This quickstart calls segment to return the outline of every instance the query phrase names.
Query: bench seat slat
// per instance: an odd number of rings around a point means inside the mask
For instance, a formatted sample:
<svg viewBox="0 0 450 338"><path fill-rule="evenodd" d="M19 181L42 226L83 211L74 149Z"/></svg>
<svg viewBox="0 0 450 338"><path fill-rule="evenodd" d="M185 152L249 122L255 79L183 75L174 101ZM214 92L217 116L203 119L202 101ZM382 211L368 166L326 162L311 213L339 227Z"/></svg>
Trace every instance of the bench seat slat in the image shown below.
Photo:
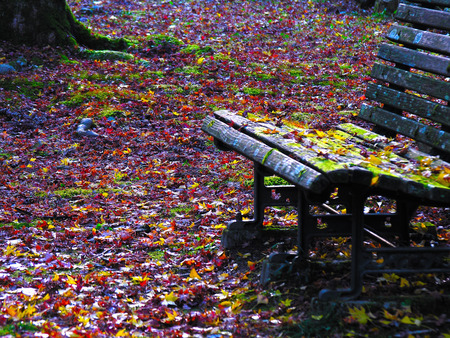
<svg viewBox="0 0 450 338"><path fill-rule="evenodd" d="M367 186L372 186L374 177L377 181L374 188L395 194L408 194L417 199L430 200L441 203L450 197L450 190L432 179L423 177L407 170L402 169L403 164L408 169L408 161L390 152L381 151L375 147L371 148L364 144L352 142L352 134L338 135L333 132L324 135L318 136L312 131L296 127L290 127L287 120L284 126L278 128L271 125L272 132L265 133L261 122L256 123L227 111L216 111L215 116L223 122L228 128L234 128L237 133L248 135L250 139L262 142L270 147L275 148L296 160L323 172L329 181L337 185L344 184L361 184ZM289 138L295 132L305 132L300 141ZM377 163L376 158L387 157L382 163ZM372 153L374 158L368 157L367 152ZM204 122L203 129L206 131Z"/></svg>
<svg viewBox="0 0 450 338"><path fill-rule="evenodd" d="M441 34L434 33L396 24L393 24L390 28L387 34L387 38L392 41L410 46L414 48L423 49L428 51L441 53L446 55L450 55L450 36Z"/></svg>
<svg viewBox="0 0 450 338"><path fill-rule="evenodd" d="M432 127L385 110L380 108L374 107L367 105L363 105L359 114L362 119L372 122L389 130L391 130L404 135L440 150L450 153L450 134Z"/></svg>
<svg viewBox="0 0 450 338"><path fill-rule="evenodd" d="M372 77L378 80L388 82L404 88L445 100L450 102L450 82L444 82L418 74L413 73L400 69L378 63L374 65L371 74Z"/></svg>
<svg viewBox="0 0 450 338"><path fill-rule="evenodd" d="M378 57L387 61L398 63L414 68L445 76L450 76L450 66L449 68L450 59L442 56L428 54L402 47L386 44L382 44L378 53Z"/></svg>
<svg viewBox="0 0 450 338"><path fill-rule="evenodd" d="M450 12L443 11L430 9L425 8L416 6L412 6L404 4L400 4L395 15L396 19L413 24L424 25L428 27L432 27L445 30L450 31Z"/></svg>
<svg viewBox="0 0 450 338"><path fill-rule="evenodd" d="M290 182L316 194L322 194L328 187L329 183L325 176L311 168L296 161L281 153L277 150L238 131L220 121L209 116L203 122L202 130L219 140L227 146L250 159L272 170L277 174Z"/></svg>
<svg viewBox="0 0 450 338"><path fill-rule="evenodd" d="M399 147L398 142L392 141L386 137L373 132L351 123L345 123L337 126L337 129L347 134L353 135L356 138L352 140L357 143L362 142L367 147L368 145L381 149L394 149ZM405 152L405 148L399 149L402 153L402 158L413 161L411 163L418 163L425 162L432 171L437 170L442 171L442 168L450 168L450 163L444 161L436 157L420 151L416 149L409 147ZM431 201L441 202L447 205L450 200L450 186L448 190L438 189L433 189L426 191ZM393 161L401 161L401 158L396 157ZM413 185L416 190L418 185ZM404 165L408 165L406 161ZM391 183L396 185L396 182ZM386 180L385 182L390 182Z"/></svg>
<svg viewBox="0 0 450 338"><path fill-rule="evenodd" d="M398 148L398 142L392 140L384 136L368 130L356 125L349 123L344 123L337 126L337 129L340 130L357 138L362 142L369 144L374 147L382 149L391 148ZM426 159L430 159L430 164L432 168L443 167L450 167L450 163L444 161L435 156L429 154L410 147L409 147L406 152L402 148L402 156L408 159L419 161Z"/></svg>
<svg viewBox="0 0 450 338"><path fill-rule="evenodd" d="M366 92L366 97L368 98L391 106L420 116L442 124L446 126L450 126L450 107L439 104L438 103L423 99L414 95L409 94L381 85L377 85L372 83L368 85Z"/></svg>

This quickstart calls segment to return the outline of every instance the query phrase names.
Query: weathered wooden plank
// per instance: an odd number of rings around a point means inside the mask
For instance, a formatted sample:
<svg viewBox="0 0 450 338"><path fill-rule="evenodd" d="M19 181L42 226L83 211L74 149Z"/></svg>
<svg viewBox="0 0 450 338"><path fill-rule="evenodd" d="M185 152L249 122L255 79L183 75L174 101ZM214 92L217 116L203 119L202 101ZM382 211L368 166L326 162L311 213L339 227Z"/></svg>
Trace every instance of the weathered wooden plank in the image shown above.
<svg viewBox="0 0 450 338"><path fill-rule="evenodd" d="M396 12L395 17L396 19L410 23L418 25L422 25L426 26L445 30L450 31L450 12L439 10L429 9L421 7L416 6L412 6L404 4L400 4Z"/></svg>
<svg viewBox="0 0 450 338"><path fill-rule="evenodd" d="M351 123L345 123L337 126L337 129L342 131L355 137L359 139L366 144L373 147L381 149L388 149L386 148L394 149L396 148L402 152L402 157L411 160L420 161L424 159L429 159L430 165L431 168L448 167L450 168L450 163L442 160L438 156L433 156L429 154L410 147L407 149L402 148L398 149L399 147L399 143L384 136Z"/></svg>
<svg viewBox="0 0 450 338"><path fill-rule="evenodd" d="M294 160L275 149L238 131L224 123L208 115L202 126L202 130L212 136L218 139L230 148L250 159L270 169L275 173L285 179L289 182L309 191L317 194L321 194L329 187L329 183L325 176L311 168Z"/></svg>
<svg viewBox="0 0 450 338"><path fill-rule="evenodd" d="M450 153L450 134L438 129L390 112L379 108L367 105L363 105L359 114L359 117L363 119L374 123L387 129L404 135L440 150Z"/></svg>
<svg viewBox="0 0 450 338"><path fill-rule="evenodd" d="M450 82L446 82L424 76L419 74L411 73L407 71L377 63L374 66L371 73L372 77L378 80L391 83L404 88L445 100L450 101Z"/></svg>
<svg viewBox="0 0 450 338"><path fill-rule="evenodd" d="M414 68L445 76L450 76L450 58L444 57L445 56L432 55L402 47L386 44L382 44L378 53L378 57L387 61L398 63Z"/></svg>
<svg viewBox="0 0 450 338"><path fill-rule="evenodd" d="M358 184L382 190L386 193L397 194L405 194L412 190L411 186L424 185L419 195L410 195L416 198L425 198L442 204L442 200L433 200L434 196L442 192L434 190L444 189L448 191L445 196L450 197L450 191L432 177L424 177L412 170L416 165L388 150L374 146L375 138L370 145L358 140L350 134L332 130L326 133L308 130L291 125L290 121L284 121L283 127L276 127L263 121L264 127L259 126L260 122L256 123L226 111L219 111L214 114L228 126L233 126L236 130L279 150L300 161L306 161L312 167L316 166L323 171L330 181L336 185L347 184ZM296 135L297 139L291 139L292 135ZM417 186L414 191L419 191Z"/></svg>
<svg viewBox="0 0 450 338"><path fill-rule="evenodd" d="M216 111L215 116L228 125L232 126L236 129L272 147L326 175L329 180L336 184L343 184L352 183L351 178L355 179L354 183L365 185L370 185L373 175L366 167L370 162L360 154L367 151L355 147L351 144L347 144L345 138L338 139L321 132L319 136L316 131L307 129L298 129L294 130L287 127L276 127L270 123L260 122L256 123L227 111Z"/></svg>
<svg viewBox="0 0 450 338"><path fill-rule="evenodd" d="M450 107L446 106L409 94L381 85L370 83L367 88L366 93L366 97L391 106L420 116L442 124L446 126L450 126Z"/></svg>
<svg viewBox="0 0 450 338"><path fill-rule="evenodd" d="M389 40L409 46L415 48L422 49L433 52L441 53L445 55L450 55L450 36L441 34L434 33L396 24L393 24L390 28L386 36Z"/></svg>
<svg viewBox="0 0 450 338"><path fill-rule="evenodd" d="M437 6L450 7L450 0L414 0L408 2L423 4L433 6Z"/></svg>
<svg viewBox="0 0 450 338"><path fill-rule="evenodd" d="M397 156L389 155L389 159L395 166L405 168L405 172L402 177L404 178L401 189L407 194L414 192L416 198L420 199L424 205L432 203L447 204L450 200L450 182L445 180L445 168L450 168L450 163L444 161L436 157L420 151L411 147L405 148L396 141L392 141L385 137L351 123L346 123L337 126L337 130L343 132L345 136L349 134L354 136L353 142L357 143L360 142L369 148L372 147L380 149L381 153L393 151L395 154L395 149L401 152L402 156ZM377 187L386 191L390 191L389 185L399 185L398 181L393 180L389 175L378 175ZM421 172L427 172L427 170L434 173L430 176L421 174ZM413 170L414 174L408 173L408 171Z"/></svg>

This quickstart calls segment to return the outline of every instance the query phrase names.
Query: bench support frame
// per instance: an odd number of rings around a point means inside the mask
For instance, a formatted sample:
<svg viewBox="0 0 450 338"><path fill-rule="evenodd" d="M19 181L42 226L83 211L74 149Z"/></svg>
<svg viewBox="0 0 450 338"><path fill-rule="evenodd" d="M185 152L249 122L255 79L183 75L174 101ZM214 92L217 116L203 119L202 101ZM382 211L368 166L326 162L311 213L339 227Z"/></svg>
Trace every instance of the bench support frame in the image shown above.
<svg viewBox="0 0 450 338"><path fill-rule="evenodd" d="M254 219L244 220L239 212L235 221L229 223L222 236L222 245L226 248L238 247L245 243L263 237L265 232L281 236L296 236L292 231L282 230L267 230L263 227L265 208L272 206L293 206L298 214L297 242L298 252L294 255L282 253L272 254L266 262L260 280L265 284L278 277L281 270L294 271L299 262L303 269L308 259L310 244L315 237L351 237L351 280L349 289L322 290L319 297L324 300L355 298L361 293L364 273L393 273L412 272L431 273L450 272L450 264L444 260L450 255L450 248L421 247L409 247L410 237L409 224L419 204L396 197L396 213L364 213L365 203L368 197L377 194L365 187L353 185L338 188L338 198L332 202L345 206L347 212L343 214L333 214L327 213L311 214L311 207L323 205L304 191L294 185L278 186L266 186L263 178L274 175L268 169L254 161ZM375 248L368 248L365 244L366 237L370 237L385 247ZM390 241L394 237L395 245ZM326 226L318 227L319 223Z"/></svg>

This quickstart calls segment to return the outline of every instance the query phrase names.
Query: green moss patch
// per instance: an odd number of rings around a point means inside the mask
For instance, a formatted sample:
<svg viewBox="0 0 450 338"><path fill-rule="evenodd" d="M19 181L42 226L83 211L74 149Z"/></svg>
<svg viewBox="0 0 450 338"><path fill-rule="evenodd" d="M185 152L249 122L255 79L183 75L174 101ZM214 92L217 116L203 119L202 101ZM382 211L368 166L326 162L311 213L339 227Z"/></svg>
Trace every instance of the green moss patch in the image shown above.
<svg viewBox="0 0 450 338"><path fill-rule="evenodd" d="M131 54L124 52L109 50L95 50L87 49L82 51L82 55L86 58L92 60L98 60L103 61L108 60L112 61L119 60L130 60L134 58L135 57Z"/></svg>

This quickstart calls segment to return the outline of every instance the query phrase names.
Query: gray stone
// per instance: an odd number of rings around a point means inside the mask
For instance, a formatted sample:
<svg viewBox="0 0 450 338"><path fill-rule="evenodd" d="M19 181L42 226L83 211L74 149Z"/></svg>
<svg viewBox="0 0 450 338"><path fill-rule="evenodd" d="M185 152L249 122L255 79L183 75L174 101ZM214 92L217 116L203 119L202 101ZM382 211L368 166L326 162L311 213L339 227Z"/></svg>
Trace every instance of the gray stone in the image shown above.
<svg viewBox="0 0 450 338"><path fill-rule="evenodd" d="M7 64L0 64L0 74L5 74L9 73L16 72L16 69L13 67Z"/></svg>
<svg viewBox="0 0 450 338"><path fill-rule="evenodd" d="M94 125L93 120L89 118L83 118L80 122L80 123L77 127L77 134L80 136L95 137L99 136L99 134L90 130Z"/></svg>

